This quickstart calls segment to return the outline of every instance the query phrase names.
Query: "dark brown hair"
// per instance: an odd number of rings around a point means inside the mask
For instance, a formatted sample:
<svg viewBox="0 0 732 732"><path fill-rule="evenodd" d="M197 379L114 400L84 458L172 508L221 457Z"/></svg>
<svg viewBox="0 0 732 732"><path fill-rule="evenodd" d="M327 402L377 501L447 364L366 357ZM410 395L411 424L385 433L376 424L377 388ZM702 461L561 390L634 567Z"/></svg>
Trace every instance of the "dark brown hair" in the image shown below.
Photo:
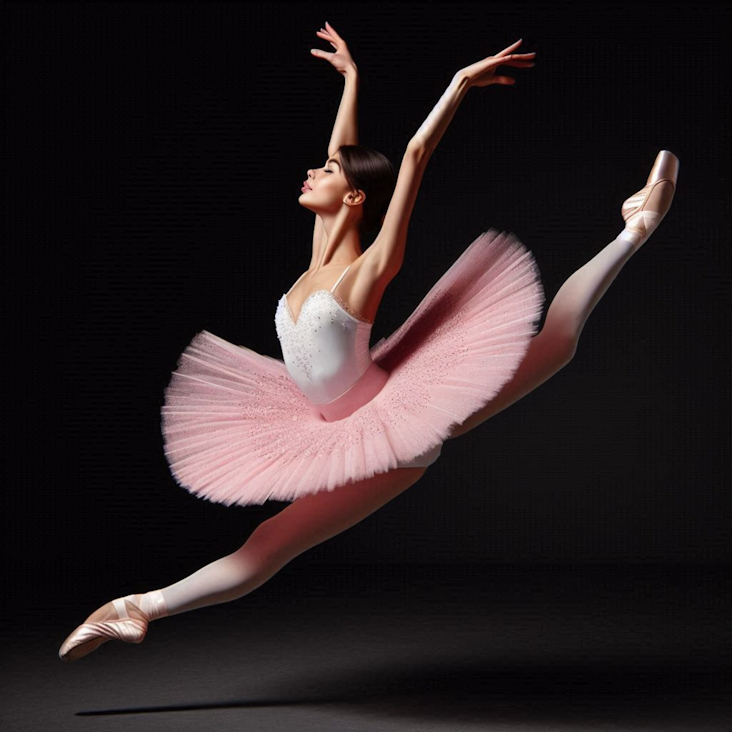
<svg viewBox="0 0 732 732"><path fill-rule="evenodd" d="M363 215L359 228L359 235L364 236L381 226L396 185L396 175L394 167L387 157L377 151L362 145L342 145L339 149L344 174L349 184L354 190L359 189L363 191L366 197L363 206Z"/></svg>

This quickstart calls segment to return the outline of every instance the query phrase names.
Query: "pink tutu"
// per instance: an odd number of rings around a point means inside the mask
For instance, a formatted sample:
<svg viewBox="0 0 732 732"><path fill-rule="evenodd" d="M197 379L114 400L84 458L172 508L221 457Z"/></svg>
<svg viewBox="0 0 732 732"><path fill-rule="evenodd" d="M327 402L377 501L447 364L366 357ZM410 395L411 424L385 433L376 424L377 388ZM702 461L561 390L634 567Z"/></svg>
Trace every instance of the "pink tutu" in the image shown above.
<svg viewBox="0 0 732 732"><path fill-rule="evenodd" d="M514 235L492 229L480 235L445 272L406 321L391 336L370 347L373 364L347 392L329 404L313 405L291 378L283 361L229 342L205 330L198 332L180 357L166 389L161 415L165 457L177 482L193 494L216 503L245 505L261 504L268 500L289 501L373 476L404 464L443 443L453 428L489 402L517 370L538 327L545 296L534 257Z"/></svg>

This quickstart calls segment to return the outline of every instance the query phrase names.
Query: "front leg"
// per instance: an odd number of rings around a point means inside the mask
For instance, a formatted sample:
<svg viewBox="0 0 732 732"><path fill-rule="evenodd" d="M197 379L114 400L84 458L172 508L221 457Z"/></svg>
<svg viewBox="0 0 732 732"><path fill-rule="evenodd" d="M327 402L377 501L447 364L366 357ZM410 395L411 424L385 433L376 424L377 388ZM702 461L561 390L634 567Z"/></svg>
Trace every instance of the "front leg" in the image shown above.
<svg viewBox="0 0 732 732"><path fill-rule="evenodd" d="M356 482L347 483L330 491L324 490L298 498L273 517L261 523L249 539L255 541L270 563L278 569L298 555L348 529L368 516L416 483L426 473L427 467L410 467L393 469Z"/></svg>
<svg viewBox="0 0 732 732"><path fill-rule="evenodd" d="M298 498L273 517L262 522L239 549L206 565L175 583L160 589L169 616L241 598L264 584L291 560L308 549L346 530L369 515L417 482L428 468L422 467L394 469L354 483L348 483L330 491L325 490Z"/></svg>

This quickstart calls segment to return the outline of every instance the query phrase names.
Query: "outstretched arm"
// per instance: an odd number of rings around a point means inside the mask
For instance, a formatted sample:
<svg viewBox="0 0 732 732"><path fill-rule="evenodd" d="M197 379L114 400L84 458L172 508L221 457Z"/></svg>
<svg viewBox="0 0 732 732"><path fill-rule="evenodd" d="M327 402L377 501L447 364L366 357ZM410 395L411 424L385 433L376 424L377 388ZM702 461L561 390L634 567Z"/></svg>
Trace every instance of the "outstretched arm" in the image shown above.
<svg viewBox="0 0 732 732"><path fill-rule="evenodd" d="M415 144L425 157L429 157L444 134L460 103L470 87L483 87L494 84L512 85L516 82L512 77L495 75L499 65L508 65L521 68L530 67L535 63L530 59L535 56L535 52L523 54L511 54L521 43L523 39L519 40L494 56L490 56L457 72L446 90L425 121L420 127L410 143Z"/></svg>
<svg viewBox="0 0 732 732"><path fill-rule="evenodd" d="M394 193L390 202L381 230L371 247L382 271L395 275L401 267L405 251L408 225L427 162L445 132L459 105L469 88L487 86L491 84L512 84L516 81L511 77L495 75L499 65L508 65L522 68L534 65L531 59L536 53L520 54L510 54L521 43L521 39L494 56L490 56L457 72L438 102L408 144L400 169Z"/></svg>
<svg viewBox="0 0 732 732"><path fill-rule="evenodd" d="M326 21L326 27L315 34L329 41L334 48L336 52L328 52L315 48L310 51L315 56L329 61L344 78L344 91L338 111L328 148L328 157L332 156L341 145L352 144L358 144L357 100L359 84L358 69L351 55L346 43L330 24Z"/></svg>
<svg viewBox="0 0 732 732"><path fill-rule="evenodd" d="M390 280L400 271L405 255L408 227L427 163L437 144L447 128L469 87L467 78L459 71L453 78L437 104L408 144L399 169L396 185L380 230L369 250L375 271L380 276L387 276Z"/></svg>
<svg viewBox="0 0 732 732"><path fill-rule="evenodd" d="M325 27L315 34L328 41L336 51L328 52L315 48L311 49L311 55L326 60L344 77L344 89L328 148L328 158L332 157L341 145L358 144L357 100L359 85L358 70L346 43L330 24L326 20ZM319 260L321 247L324 245L325 231L321 217L316 214L314 228L311 266Z"/></svg>

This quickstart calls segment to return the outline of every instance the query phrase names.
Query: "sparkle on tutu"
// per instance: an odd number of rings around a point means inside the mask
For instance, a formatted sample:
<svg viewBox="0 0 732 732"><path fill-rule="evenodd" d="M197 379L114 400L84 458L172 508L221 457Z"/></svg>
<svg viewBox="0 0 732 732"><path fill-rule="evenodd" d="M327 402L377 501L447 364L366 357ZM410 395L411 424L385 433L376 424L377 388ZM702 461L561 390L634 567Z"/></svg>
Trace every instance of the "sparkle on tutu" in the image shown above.
<svg viewBox="0 0 732 732"><path fill-rule="evenodd" d="M259 505L270 499L284 501L355 482L400 466L433 462L452 429L490 401L515 372L538 328L545 297L534 255L512 234L491 229L477 237L435 284L404 323L393 334L370 347L371 323L350 313L329 289L314 292L305 300L296 323L284 296L279 300L274 319L284 358L274 358L228 341L205 330L197 333L180 357L165 392L161 416L165 455L176 482L195 495L222 504Z"/></svg>

